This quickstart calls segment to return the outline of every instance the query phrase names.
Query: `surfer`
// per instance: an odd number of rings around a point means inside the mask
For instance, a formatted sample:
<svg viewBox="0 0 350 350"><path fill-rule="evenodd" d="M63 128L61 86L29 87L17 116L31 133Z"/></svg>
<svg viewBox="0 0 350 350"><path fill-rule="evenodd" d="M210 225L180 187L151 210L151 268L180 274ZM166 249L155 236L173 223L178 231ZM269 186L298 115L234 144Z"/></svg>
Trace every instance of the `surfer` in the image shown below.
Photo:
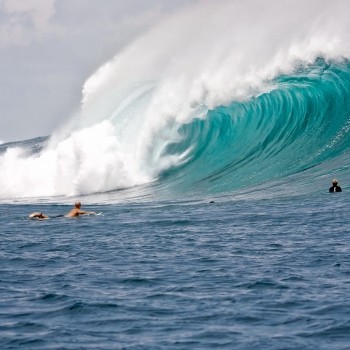
<svg viewBox="0 0 350 350"><path fill-rule="evenodd" d="M67 214L54 216L51 218L62 217L69 217L69 218L73 217L77 217L80 215L98 215L94 212L89 212L81 210L81 204L80 202L76 202L74 205L74 208L70 210ZM50 217L46 215L45 215L41 212L35 212L29 215L30 220L31 219L37 219L42 220L47 219Z"/></svg>
<svg viewBox="0 0 350 350"><path fill-rule="evenodd" d="M74 207L70 212L65 215L65 217L78 217L80 215L96 215L96 213L94 212L90 212L84 211L79 208L81 208L81 204L80 202L76 202L74 205Z"/></svg>
<svg viewBox="0 0 350 350"><path fill-rule="evenodd" d="M29 215L30 220L31 219L37 219L41 220L48 219L49 217L45 215L41 212L35 212Z"/></svg>
<svg viewBox="0 0 350 350"><path fill-rule="evenodd" d="M333 179L332 184L332 185L329 189L329 193L340 192L342 192L342 190L340 186L338 186L338 181L337 179Z"/></svg>

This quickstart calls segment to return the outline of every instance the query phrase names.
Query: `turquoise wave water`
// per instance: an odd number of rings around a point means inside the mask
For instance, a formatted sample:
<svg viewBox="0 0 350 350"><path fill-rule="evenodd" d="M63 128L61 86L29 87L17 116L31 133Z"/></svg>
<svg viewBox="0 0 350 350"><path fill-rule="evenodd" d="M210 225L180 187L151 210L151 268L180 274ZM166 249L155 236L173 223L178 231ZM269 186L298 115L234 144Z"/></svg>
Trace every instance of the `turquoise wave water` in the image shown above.
<svg viewBox="0 0 350 350"><path fill-rule="evenodd" d="M314 63L306 66L301 64L292 74L281 75L273 81L275 89L244 102L233 102L227 106L221 106L208 112L206 119L196 119L180 128L181 142L170 144L166 151L171 154L182 153L190 149L187 162L180 167L174 167L162 173L161 180L165 186L175 187L179 190L185 191L191 189L199 192L214 193L226 192L258 185L267 181L285 178L292 174L307 173L307 169L322 166L322 174L332 174L345 163L334 165L331 161L350 149L349 131L350 127L350 61L330 62L320 58Z"/></svg>

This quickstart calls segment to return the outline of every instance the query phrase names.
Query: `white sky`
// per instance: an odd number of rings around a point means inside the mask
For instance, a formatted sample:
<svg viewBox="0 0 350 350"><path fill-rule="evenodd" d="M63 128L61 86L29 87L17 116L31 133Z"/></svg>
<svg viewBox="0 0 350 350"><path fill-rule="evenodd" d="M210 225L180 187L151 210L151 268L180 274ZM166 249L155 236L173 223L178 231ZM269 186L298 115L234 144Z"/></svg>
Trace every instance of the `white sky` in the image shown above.
<svg viewBox="0 0 350 350"><path fill-rule="evenodd" d="M110 59L132 40L150 27L168 13L197 0L0 0L0 121L0 140L5 141L21 140L49 134L59 125L72 116L79 107L83 83L97 68Z"/></svg>

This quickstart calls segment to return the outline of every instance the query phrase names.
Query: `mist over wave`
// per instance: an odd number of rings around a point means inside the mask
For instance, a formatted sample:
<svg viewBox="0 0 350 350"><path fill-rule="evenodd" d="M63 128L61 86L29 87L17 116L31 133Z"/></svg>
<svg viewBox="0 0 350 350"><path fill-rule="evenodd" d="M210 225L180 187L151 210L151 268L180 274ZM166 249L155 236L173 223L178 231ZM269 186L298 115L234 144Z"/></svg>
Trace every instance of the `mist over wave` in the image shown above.
<svg viewBox="0 0 350 350"><path fill-rule="evenodd" d="M10 198L89 194L109 191L149 183L159 178L162 187L185 192L190 189L208 193L233 190L261 183L267 180L297 173L329 161L349 149L348 131L350 126L349 92L350 88L350 24L347 17L350 5L346 0L328 1L317 0L302 1L252 0L243 2L235 1L202 1L166 19L99 69L84 85L81 110L64 129L58 130L43 146L33 150L27 143L3 148L0 154L0 199ZM322 170L321 175L335 169L331 166Z"/></svg>

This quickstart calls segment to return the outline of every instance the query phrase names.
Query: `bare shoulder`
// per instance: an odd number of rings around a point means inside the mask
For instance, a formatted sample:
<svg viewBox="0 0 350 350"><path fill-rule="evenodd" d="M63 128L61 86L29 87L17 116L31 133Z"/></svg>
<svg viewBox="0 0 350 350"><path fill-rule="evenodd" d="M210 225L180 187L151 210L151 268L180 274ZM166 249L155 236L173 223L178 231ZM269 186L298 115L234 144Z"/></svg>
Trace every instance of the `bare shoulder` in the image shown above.
<svg viewBox="0 0 350 350"><path fill-rule="evenodd" d="M74 208L74 209L71 210L64 216L69 217L75 217L79 215L79 210L78 210Z"/></svg>

